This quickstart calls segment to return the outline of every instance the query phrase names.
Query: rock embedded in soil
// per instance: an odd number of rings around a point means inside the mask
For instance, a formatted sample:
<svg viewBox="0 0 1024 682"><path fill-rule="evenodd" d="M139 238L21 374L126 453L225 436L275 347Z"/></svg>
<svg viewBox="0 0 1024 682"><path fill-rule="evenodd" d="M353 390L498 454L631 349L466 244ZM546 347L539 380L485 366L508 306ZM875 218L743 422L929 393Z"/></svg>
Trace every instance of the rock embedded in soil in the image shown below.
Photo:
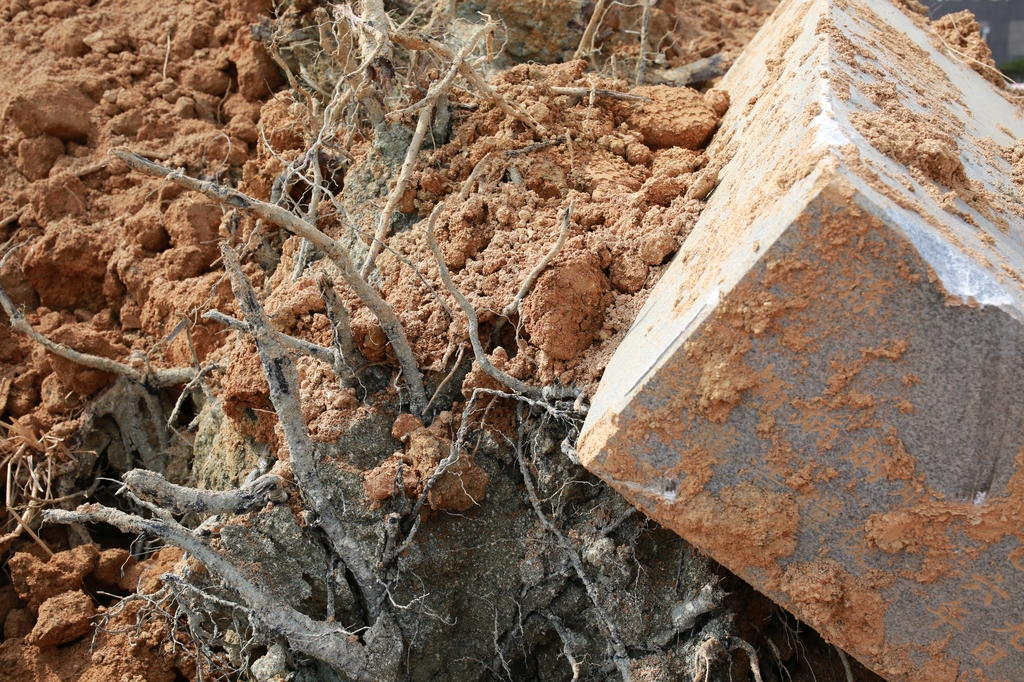
<svg viewBox="0 0 1024 682"><path fill-rule="evenodd" d="M92 599L84 591L76 590L49 599L40 606L37 622L27 637L27 643L41 648L66 644L88 633L90 629L90 620L95 613L95 609Z"/></svg>
<svg viewBox="0 0 1024 682"><path fill-rule="evenodd" d="M11 100L4 117L27 136L50 135L64 141L87 138L90 128L90 112L96 104L77 87L69 83L53 80L29 84Z"/></svg>
<svg viewBox="0 0 1024 682"><path fill-rule="evenodd" d="M885 0L784 1L722 83L732 102L707 157L730 161L689 193L714 191L701 218L655 289L603 376L579 444L580 459L654 519L666 524L878 673L895 682L956 679L978 670L978 679L1017 679L1024 655L1024 372L1024 222L1019 205L1024 124L1012 104L970 67L949 59L925 19ZM612 270L613 286L628 286L629 272Z"/></svg>
<svg viewBox="0 0 1024 682"><path fill-rule="evenodd" d="M17 168L30 180L39 180L47 177L57 158L64 154L65 148L60 139L47 135L22 139L18 144L18 151Z"/></svg>
<svg viewBox="0 0 1024 682"><path fill-rule="evenodd" d="M45 562L28 553L16 553L8 562L12 582L20 598L27 602L29 611L36 612L45 601L65 592L80 589L86 576L95 568L100 554L94 545L84 545L74 549L56 553Z"/></svg>
<svg viewBox="0 0 1024 682"><path fill-rule="evenodd" d="M632 94L650 98L652 102L646 102L631 111L627 122L642 134L644 143L651 148L665 148L678 147L693 150L703 147L718 123L718 114L699 92L690 88L656 85L633 88Z"/></svg>

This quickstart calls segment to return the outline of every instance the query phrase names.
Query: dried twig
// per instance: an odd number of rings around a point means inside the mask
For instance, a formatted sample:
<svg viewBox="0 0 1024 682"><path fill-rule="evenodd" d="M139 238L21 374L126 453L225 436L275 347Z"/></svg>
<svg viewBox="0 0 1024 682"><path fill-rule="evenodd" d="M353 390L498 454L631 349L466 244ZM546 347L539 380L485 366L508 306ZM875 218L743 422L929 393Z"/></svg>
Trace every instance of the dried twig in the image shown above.
<svg viewBox="0 0 1024 682"><path fill-rule="evenodd" d="M371 234L349 223L349 228L354 231L372 240L394 256L398 260L407 266L415 273L417 277L430 292L433 297L445 311L450 318L454 319L453 312L445 300L439 295L437 291L431 283L415 264L400 252L393 248L385 242L377 239Z"/></svg>
<svg viewBox="0 0 1024 682"><path fill-rule="evenodd" d="M589 59L590 55L594 50L594 39L598 29L604 18L604 8L606 0L597 0L593 12L578 46L573 55L573 59Z"/></svg>
<svg viewBox="0 0 1024 682"><path fill-rule="evenodd" d="M523 301L537 279L561 250L568 236L570 229L570 219L573 207L572 202L563 215L563 222L558 239L545 256L537 264L527 276L513 300L502 310L498 319L493 328L491 336L492 342L498 338L506 322L514 315L518 313Z"/></svg>
<svg viewBox="0 0 1024 682"><path fill-rule="evenodd" d="M945 41L937 31L932 34L938 38L944 47L956 56L960 60L966 62L970 62L988 71L994 76L1002 80L1005 86L1016 85L1015 81L998 69L990 65L980 61L954 48ZM1024 99L1024 96L1014 96L1001 93L1010 99ZM953 24L957 32L962 38L964 37L957 26L954 19Z"/></svg>
<svg viewBox="0 0 1024 682"><path fill-rule="evenodd" d="M403 116L433 105L449 88L459 72L465 60L475 47L479 39L483 34L494 30L494 25L486 24L473 34L452 61L445 76L431 85L427 93L422 99L407 107L390 112L386 118L390 121L397 121Z"/></svg>
<svg viewBox="0 0 1024 682"><path fill-rule="evenodd" d="M318 214L319 204L324 191L322 172L319 160L319 151L322 139L323 128L307 152L305 156L310 159L313 172L311 196L307 207L306 222L312 225L316 225L318 221ZM292 280L297 281L306 267L313 247L308 239L303 238L296 259Z"/></svg>
<svg viewBox="0 0 1024 682"><path fill-rule="evenodd" d="M168 31L162 73L162 80L167 81L167 72L170 60L172 45L172 40L171 31Z"/></svg>
<svg viewBox="0 0 1024 682"><path fill-rule="evenodd" d="M389 21L384 6L383 0L362 0L362 9L359 27L359 40L361 53L365 59L369 59L371 55L376 59L385 59L390 61L392 57L392 47L389 40Z"/></svg>
<svg viewBox="0 0 1024 682"><path fill-rule="evenodd" d="M631 93L595 88L595 89L580 87L550 87L549 90L552 94L580 97L598 96L629 101L648 102L654 101L649 98L644 96Z"/></svg>
<svg viewBox="0 0 1024 682"><path fill-rule="evenodd" d="M167 427L171 429L173 424L178 417L186 399L197 386L199 386L205 376L213 371L225 369L220 364L212 363L212 364L199 368L194 377L185 386L180 393L171 412L166 421ZM207 390L204 385L204 390Z"/></svg>
<svg viewBox="0 0 1024 682"><path fill-rule="evenodd" d="M650 17L651 0L640 0L642 8L642 12L640 36L640 46L636 74L636 84L640 85L644 83L646 68L647 70L647 55L649 47Z"/></svg>
<svg viewBox="0 0 1024 682"><path fill-rule="evenodd" d="M153 371L149 364L147 355L145 372L108 358L80 352L45 337L31 326L20 309L15 306L4 289L0 286L0 305L8 315L12 328L24 334L55 354L82 365L110 373L129 380L139 385L145 384L150 388L163 388L187 382L191 379L192 368L176 368ZM0 269L15 251L26 244L27 240L10 248L0 260ZM154 403L154 399L147 390L146 395L147 404L158 409L150 410L155 414L160 413L159 406ZM166 447L166 436L161 429L157 429L161 447Z"/></svg>
<svg viewBox="0 0 1024 682"><path fill-rule="evenodd" d="M23 213L27 210L27 207L23 207L6 217L0 220L0 229L1 229L12 223L20 218Z"/></svg>
<svg viewBox="0 0 1024 682"><path fill-rule="evenodd" d="M47 556L52 557L54 553L39 537L31 528L27 522L22 518L12 506L7 505L6 509L14 518L18 524L33 540L37 545L43 549Z"/></svg>
<svg viewBox="0 0 1024 682"><path fill-rule="evenodd" d="M433 234L433 230L437 217L444 205L441 201L431 213L426 230L426 236L427 242L437 262L440 276L450 293L454 296L468 318L470 340L473 347L476 362L487 375L507 386L514 391L521 394L534 397L539 397L542 391L497 369L488 359L479 337L479 319L477 313L469 302L456 286L452 280L437 242Z"/></svg>

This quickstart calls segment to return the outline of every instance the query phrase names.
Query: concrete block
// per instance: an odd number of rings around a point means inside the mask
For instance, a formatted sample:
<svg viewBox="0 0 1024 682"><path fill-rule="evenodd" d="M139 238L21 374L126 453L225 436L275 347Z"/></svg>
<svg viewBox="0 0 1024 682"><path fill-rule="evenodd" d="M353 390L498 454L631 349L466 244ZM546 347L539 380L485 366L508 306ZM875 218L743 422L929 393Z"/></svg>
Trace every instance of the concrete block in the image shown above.
<svg viewBox="0 0 1024 682"><path fill-rule="evenodd" d="M724 79L733 102L709 155L726 163L699 223L659 283L606 371L579 442L580 460L649 515L679 533L878 673L894 681L1019 680L1024 659L1024 286L1024 123L1013 105L970 68L946 55L921 18L886 0L785 0Z"/></svg>

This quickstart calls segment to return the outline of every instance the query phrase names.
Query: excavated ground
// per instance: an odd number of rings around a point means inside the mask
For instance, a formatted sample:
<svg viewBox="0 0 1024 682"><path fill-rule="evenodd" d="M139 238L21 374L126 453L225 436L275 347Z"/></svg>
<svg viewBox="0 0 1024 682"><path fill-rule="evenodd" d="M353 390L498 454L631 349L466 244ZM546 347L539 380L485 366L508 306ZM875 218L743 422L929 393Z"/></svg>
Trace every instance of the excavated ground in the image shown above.
<svg viewBox="0 0 1024 682"><path fill-rule="evenodd" d="M212 309L239 316L218 255L221 239L244 251L244 267L278 330L329 347L332 335L316 277L336 274L325 260L315 260L295 278L300 241L171 184L132 173L107 153L120 146L267 201L278 176L305 151L303 105L249 25L273 26L297 36L312 25L314 1L272 5L264 0L171 3L10 0L0 6L0 245L0 284L37 330L60 344L142 368L221 363L176 411L170 442L162 443L149 421L170 415L179 391L139 398L102 371L81 368L0 323L0 417L6 434L0 452L8 481L0 588L0 664L10 680L172 680L197 678L196 644L142 600L115 607L124 594L155 591L182 553L100 527L38 527L38 510L46 505L72 509L85 499L122 506L115 479L156 451L168 480L209 489L229 488L282 455L283 436L252 341L200 316ZM503 21L506 51L485 67L497 92L526 111L548 134L539 136L464 89L448 93L447 119L428 135L373 282L397 311L431 390L441 386L430 426L402 415L404 397L385 334L367 308L339 286L360 351L371 364L353 388L340 387L327 362L299 358L303 410L327 480L342 492L352 532L373 556L385 517L417 494L459 430L472 389L498 386L472 365L466 321L444 288L424 237L425 217L443 200L437 236L454 280L477 310L492 363L533 385L573 385L588 395L664 267L691 230L721 163L702 154L730 100L706 78L692 88L634 84L641 10L614 3L598 30L594 63L570 60L595 3L473 0L456 5L463 20L481 11ZM421 531L392 587L407 654L395 667L405 679L571 679L573 653L583 679L614 677L600 620L565 556L533 515L516 461L515 406L493 400L472 411L473 457L433 489ZM576 547L631 653L634 679L692 678L695 660L718 656L713 675L752 680L747 658L698 650L711 638L741 637L759 650L763 680L847 679L839 658L824 642L670 533L638 515L626 516L627 503L571 461L558 442L575 434L571 419L532 434L532 470L541 500ZM328 600L321 582L334 570L293 499L221 528L219 546L302 611L323 619ZM725 67L772 11L772 0L655 2L648 21L655 77L704 58ZM324 164L349 220L324 219L321 229L364 250L402 162L415 115L394 125L389 142L352 135ZM247 650L242 631L216 639L198 672L235 679L268 650L265 641ZM672 631L673 611L719 580L729 596L686 631ZM499 314L557 238L570 205L569 238L507 324ZM358 624L359 607L341 579L330 618ZM445 68L428 64L404 79L406 93L422 92ZM294 655L287 664L301 679L336 679L313 661ZM553 88L604 89L643 95L649 102L554 92ZM284 61L301 59L301 41L285 45ZM413 3L387 5L400 22ZM485 164L463 198L458 195L481 160ZM200 566L178 567L202 583ZM854 663L856 680L876 679Z"/></svg>

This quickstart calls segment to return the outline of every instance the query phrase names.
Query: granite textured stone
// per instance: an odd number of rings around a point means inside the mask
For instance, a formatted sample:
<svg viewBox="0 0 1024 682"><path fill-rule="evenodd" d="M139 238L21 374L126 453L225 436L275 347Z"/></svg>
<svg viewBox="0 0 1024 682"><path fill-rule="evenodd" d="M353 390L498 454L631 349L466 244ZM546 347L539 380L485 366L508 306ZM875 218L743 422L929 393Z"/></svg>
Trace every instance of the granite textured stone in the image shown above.
<svg viewBox="0 0 1024 682"><path fill-rule="evenodd" d="M1024 215L1020 187L1024 176L1024 121L1004 95L944 49L923 18L888 0L785 0L723 80L733 102L708 155L723 166L705 211L607 368L579 442L580 459L650 516L675 530L878 673L893 681L1019 679L1024 655Z"/></svg>

